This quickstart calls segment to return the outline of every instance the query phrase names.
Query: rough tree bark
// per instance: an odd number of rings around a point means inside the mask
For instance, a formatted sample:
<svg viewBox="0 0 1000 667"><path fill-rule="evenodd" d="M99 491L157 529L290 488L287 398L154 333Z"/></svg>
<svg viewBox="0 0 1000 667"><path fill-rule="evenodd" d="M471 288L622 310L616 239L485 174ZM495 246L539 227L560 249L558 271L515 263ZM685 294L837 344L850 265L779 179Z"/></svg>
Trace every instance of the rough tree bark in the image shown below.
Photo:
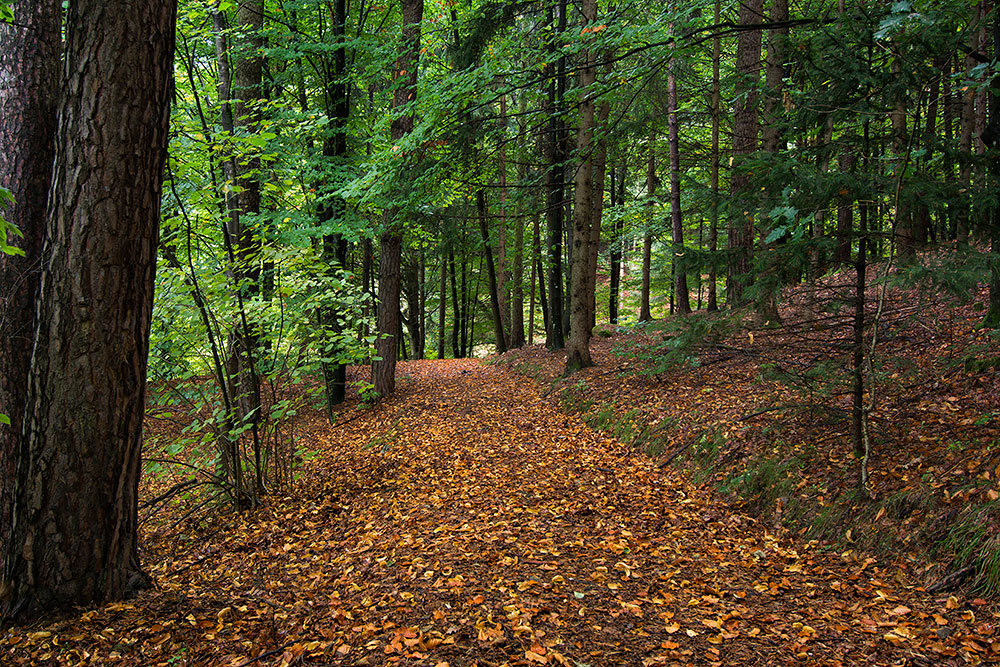
<svg viewBox="0 0 1000 667"><path fill-rule="evenodd" d="M162 183L173 72L175 1L74 0L68 8L64 65L38 307L38 319L14 496L11 538L4 549L3 589L6 616L93 603L123 597L129 589L149 582L139 569L137 553L137 494L146 373Z"/></svg>
<svg viewBox="0 0 1000 667"><path fill-rule="evenodd" d="M0 215L18 227L24 237L13 243L25 253L19 256L0 254L0 412L10 419L10 426L0 426L0 544L6 541L10 522L10 503L16 468L16 456L25 405L27 382L35 324L34 313L40 273L41 251L45 233L45 210L51 176L58 90L60 54L60 3L55 0L14 3L14 24L0 24L0 128L0 186L7 188L15 198L14 203L0 210Z"/></svg>

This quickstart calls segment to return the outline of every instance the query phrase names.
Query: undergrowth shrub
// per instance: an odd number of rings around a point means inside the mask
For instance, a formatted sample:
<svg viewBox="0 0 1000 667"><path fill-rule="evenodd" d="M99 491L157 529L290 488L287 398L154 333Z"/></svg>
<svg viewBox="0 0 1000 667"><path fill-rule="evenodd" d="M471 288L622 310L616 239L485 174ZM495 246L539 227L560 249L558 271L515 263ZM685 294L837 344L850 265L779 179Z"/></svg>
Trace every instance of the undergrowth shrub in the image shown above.
<svg viewBox="0 0 1000 667"><path fill-rule="evenodd" d="M732 493L738 496L749 510L755 513L763 512L776 502L778 498L791 496L797 484L798 472L802 468L803 462L798 456L784 457L768 454L761 454L750 459L742 470L730 472L720 485L720 490L726 493Z"/></svg>
<svg viewBox="0 0 1000 667"><path fill-rule="evenodd" d="M989 501L968 506L950 526L938 549L938 556L951 556L954 566L961 568L972 566L974 573L972 583L974 590L984 595L991 596L1000 594L1000 501Z"/></svg>

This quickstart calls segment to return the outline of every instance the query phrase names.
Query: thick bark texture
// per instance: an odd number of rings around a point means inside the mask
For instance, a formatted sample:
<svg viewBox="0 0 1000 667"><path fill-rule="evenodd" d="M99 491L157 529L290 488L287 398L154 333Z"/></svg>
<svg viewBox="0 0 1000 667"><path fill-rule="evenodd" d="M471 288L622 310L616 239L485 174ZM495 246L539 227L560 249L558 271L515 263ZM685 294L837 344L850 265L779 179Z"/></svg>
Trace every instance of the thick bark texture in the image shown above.
<svg viewBox="0 0 1000 667"><path fill-rule="evenodd" d="M385 215L386 230L381 235L378 299L376 355L380 358L372 363L372 383L377 394L384 396L391 394L395 387L395 373L398 329L402 233L398 210L388 210ZM417 73L420 45L420 26L424 5L423 0L402 0L402 38L395 68L395 77L401 83L394 93L392 107L394 116L390 132L392 141L397 142L412 131L414 123L412 114L403 112L404 107L414 100L416 95Z"/></svg>
<svg viewBox="0 0 1000 667"><path fill-rule="evenodd" d="M0 216L18 227L24 236L13 243L25 253L20 256L0 254L0 413L9 416L10 426L0 426L0 544L6 541L10 522L10 501L12 497L19 437L22 426L34 328L35 300L39 283L41 250L45 232L45 211L51 176L58 90L60 47L60 3L56 0L37 0L33 2L18 2L13 6L14 25L0 23L0 124L0 184L13 194L16 202L0 210Z"/></svg>
<svg viewBox="0 0 1000 667"><path fill-rule="evenodd" d="M137 495L147 359L163 169L166 150L174 49L175 1L74 0L68 11L64 70L41 283L36 336L14 498L12 534L4 554L4 583L8 614L88 604L121 597L146 578L139 572L137 554Z"/></svg>

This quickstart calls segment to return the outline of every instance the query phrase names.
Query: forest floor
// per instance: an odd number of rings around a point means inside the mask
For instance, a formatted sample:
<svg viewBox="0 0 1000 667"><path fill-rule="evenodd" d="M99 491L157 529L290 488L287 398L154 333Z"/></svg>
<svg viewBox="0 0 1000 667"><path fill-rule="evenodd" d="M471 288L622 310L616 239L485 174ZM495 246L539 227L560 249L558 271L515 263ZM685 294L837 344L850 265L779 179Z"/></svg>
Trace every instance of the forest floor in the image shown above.
<svg viewBox="0 0 1000 667"><path fill-rule="evenodd" d="M349 404L333 429L318 413L302 415L299 441L316 453L289 495L273 495L256 512L236 515L222 508L176 523L173 516L148 524L143 557L158 586L136 598L0 631L0 664L201 665L425 665L439 667L553 664L577 667L613 665L958 665L1000 660L997 607L970 594L927 594L906 559L877 559L853 550L838 550L740 513L650 457L561 410L558 394L514 371L509 364L464 360L402 363L396 395L370 406Z"/></svg>

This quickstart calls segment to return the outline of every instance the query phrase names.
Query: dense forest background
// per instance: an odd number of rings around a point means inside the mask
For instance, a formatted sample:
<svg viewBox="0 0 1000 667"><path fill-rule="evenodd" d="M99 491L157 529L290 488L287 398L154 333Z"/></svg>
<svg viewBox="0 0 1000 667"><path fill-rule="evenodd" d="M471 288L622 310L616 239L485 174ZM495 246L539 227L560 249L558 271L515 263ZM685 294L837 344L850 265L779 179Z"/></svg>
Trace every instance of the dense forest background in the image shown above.
<svg viewBox="0 0 1000 667"><path fill-rule="evenodd" d="M210 374L216 388L201 395L224 430L260 450L286 407L275 387L321 373L329 409L345 397L345 366L374 358L372 378L351 389L373 398L393 391L395 359L482 355L543 341L551 349L567 348L567 372L590 364L589 342L595 322L626 325L693 311L752 312L759 323L778 327L782 288L805 285L804 316L818 332L845 308L853 313L840 382L853 395L854 451L865 456L866 375L876 343L879 302L863 286L897 280L971 296L978 281L993 280L984 322L992 327L1000 317L1000 287L991 250L995 231L994 9L983 2L910 3L778 2L767 3L567 3L403 4L304 2L181 5L150 371L155 379L177 381ZM662 348L664 363L684 363L691 345L731 326L732 318L693 318ZM823 275L847 271L852 278L837 291L817 288ZM254 495L236 463L227 464L241 494Z"/></svg>
<svg viewBox="0 0 1000 667"><path fill-rule="evenodd" d="M72 439L89 417L70 417L78 395L56 367L117 321L123 329L104 336L121 346L88 369L96 378L115 368L114 385L159 420L194 414L166 454L195 450L201 477L165 491L164 499L207 481L216 490L198 502L256 508L266 492L288 486L302 454L295 449L294 417L304 404L321 404L331 422L349 395L373 404L394 392L397 359L470 358L541 343L566 352L565 373L592 366L591 335L639 331L676 314L652 347L620 351L643 358L653 373L703 363L706 344L718 346L745 322L761 331L783 331L785 347L800 356L773 360L768 375L837 408L848 424L859 489L866 490L872 449L868 419L892 373L878 353L890 322L889 287L977 302L984 332L1000 326L997 9L990 1L484 2L401 0L219 0L123 9L117 22L94 1L3 3L5 53L0 62L17 86L3 98L0 164L14 202L0 231L6 310L0 399L9 430L0 439L3 532L11 515L41 506L22 493L58 455L56 434ZM120 490L106 505L134 536L141 418L109 395L92 434L112 448L131 442L122 458L96 456L81 445L78 461L120 476L102 486ZM125 566L107 584L68 593L61 585L13 607L116 597L127 588L143 588L136 547L129 540L107 546ZM92 172L109 173L104 191L136 185L136 197L115 200L106 225L74 226L84 208L104 212L103 192L75 186ZM131 273L114 272L98 293L74 293L89 256L100 266L135 263ZM6 548L5 582L32 560ZM134 57L103 68L104 43ZM14 536L44 532L33 519L14 519ZM53 507L74 498L75 477L50 499ZM134 295L137 309L87 308ZM174 464L147 457L147 475ZM120 245L94 253L94 238Z"/></svg>

